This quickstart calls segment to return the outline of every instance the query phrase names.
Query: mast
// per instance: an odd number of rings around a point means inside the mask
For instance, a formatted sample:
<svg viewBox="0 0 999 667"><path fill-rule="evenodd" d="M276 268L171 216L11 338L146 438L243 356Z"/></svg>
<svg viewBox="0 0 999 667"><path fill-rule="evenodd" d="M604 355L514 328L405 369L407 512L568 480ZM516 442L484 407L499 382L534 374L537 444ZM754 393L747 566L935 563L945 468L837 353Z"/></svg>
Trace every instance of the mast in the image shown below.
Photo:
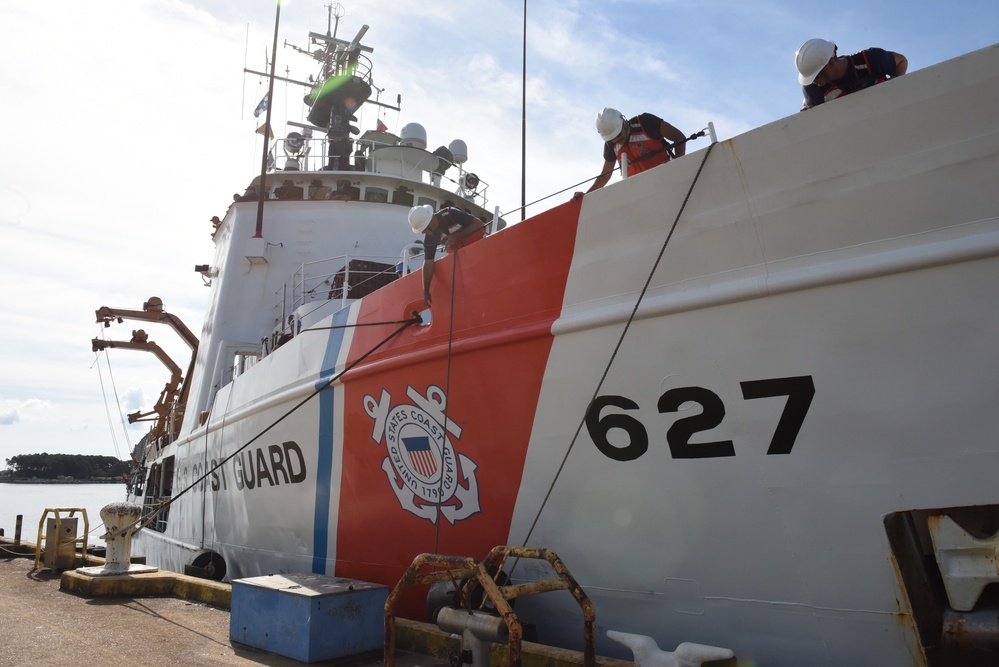
<svg viewBox="0 0 999 667"><path fill-rule="evenodd" d="M335 38L338 30L339 20L342 14L344 8L337 2L334 6L334 4L327 5L328 13L328 18L327 37L331 37ZM332 25L332 34L331 31L331 24L333 19L335 19L335 25Z"/></svg>
<svg viewBox="0 0 999 667"><path fill-rule="evenodd" d="M522 71L522 160L521 193L522 197L521 206L521 221L525 220L526 216L526 91L527 23L527 0L524 0L523 22Z"/></svg>
<svg viewBox="0 0 999 667"><path fill-rule="evenodd" d="M273 103L273 92L276 68L276 55L278 43L278 32L280 17L281 0L276 1L276 13L272 52L271 64L267 97L267 106L265 120L265 127L260 177L260 191L258 195L256 225L254 238L262 238L262 232L265 184L271 127L271 122Z"/></svg>

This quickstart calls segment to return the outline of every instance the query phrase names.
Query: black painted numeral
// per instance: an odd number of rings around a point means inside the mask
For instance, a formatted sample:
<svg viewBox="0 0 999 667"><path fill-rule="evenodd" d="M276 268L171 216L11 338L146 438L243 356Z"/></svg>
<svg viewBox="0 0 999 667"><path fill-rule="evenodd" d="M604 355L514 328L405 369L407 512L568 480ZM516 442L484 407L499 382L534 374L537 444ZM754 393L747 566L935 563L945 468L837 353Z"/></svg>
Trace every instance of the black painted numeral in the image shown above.
<svg viewBox="0 0 999 667"><path fill-rule="evenodd" d="M811 376L801 376L741 382L743 397L748 400L781 396L787 396L788 398L767 452L770 455L790 453L803 423L815 392L814 384Z"/></svg>
<svg viewBox="0 0 999 667"><path fill-rule="evenodd" d="M735 444L731 440L697 443L690 442L693 435L717 428L725 418L726 408L723 401L715 392L702 387L690 386L669 389L659 397L657 405L659 414L676 413L685 403L694 403L701 407L700 413L680 418L667 430L666 439L673 459L688 459L730 457L735 456ZM595 398L588 407L585 417L585 424L590 437L600 452L615 461L629 461L638 459L648 451L649 437L645 425L632 415L620 413L601 414L607 407L629 411L638 410L640 405L625 396L607 395ZM786 396L787 400L767 451L767 455L790 454L816 392L811 375L740 382L743 398L749 400ZM616 428L622 431L629 437L626 445L611 444L608 434Z"/></svg>
<svg viewBox="0 0 999 667"><path fill-rule="evenodd" d="M702 431L708 431L720 425L725 415L725 407L721 399L713 392L701 387L682 387L668 390L660 396L658 403L658 411L662 414L678 411L681 405L688 402L695 402L703 408L700 414L677 420L667 431L667 439L672 457L677 459L708 458L735 456L733 441L722 441L693 444L689 442L691 436Z"/></svg>
<svg viewBox="0 0 999 667"><path fill-rule="evenodd" d="M639 406L633 400L620 396L600 396L593 400L587 410L585 420L587 430L593 442L602 453L613 460L628 461L636 459L643 455L648 449L648 434L643 424L633 417L623 414L609 414L601 418L601 413L604 407L615 407L625 410L636 410ZM625 431L629 437L629 445L620 447L610 444L607 433L616 428Z"/></svg>

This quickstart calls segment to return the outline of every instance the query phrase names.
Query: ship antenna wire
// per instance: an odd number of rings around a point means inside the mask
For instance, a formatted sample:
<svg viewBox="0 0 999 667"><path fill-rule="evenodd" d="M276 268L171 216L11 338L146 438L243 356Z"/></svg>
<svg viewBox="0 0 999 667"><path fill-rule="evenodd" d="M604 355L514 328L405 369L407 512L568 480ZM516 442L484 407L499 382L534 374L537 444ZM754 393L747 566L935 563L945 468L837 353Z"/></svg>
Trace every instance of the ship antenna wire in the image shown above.
<svg viewBox="0 0 999 667"><path fill-rule="evenodd" d="M715 144L709 146L663 244L613 351L584 414L566 451L564 456L523 542L522 546L526 547L536 527L542 513L553 491L555 484L560 476L585 423L586 417L603 384L637 312L668 246L681 216L698 181L708 157Z"/></svg>
<svg viewBox="0 0 999 667"><path fill-rule="evenodd" d="M527 56L527 0L524 0L523 7L522 55L522 109L521 168L521 221L525 220L527 204L526 203L526 86Z"/></svg>
<svg viewBox="0 0 999 667"><path fill-rule="evenodd" d="M109 539L113 539L131 530L139 531L153 521L158 514L209 476L292 414L325 389L329 387L347 373L384 345L399 335L411 325L422 323L422 319L418 313L414 312L412 318L408 320L384 339L345 367L342 371L331 376L306 397L237 449L233 453L221 460L181 491L175 494L167 501L148 514L125 526L120 528L116 531L109 531Z"/></svg>
<svg viewBox="0 0 999 667"><path fill-rule="evenodd" d="M242 88L241 107L241 113L240 120L243 120L245 111L246 79L246 70L248 63L247 59L249 35L249 24L247 21L246 28L246 32L244 46L244 71Z"/></svg>
<svg viewBox="0 0 999 667"><path fill-rule="evenodd" d="M121 459L116 435L115 434L113 422L110 411L109 403L106 396L106 392L100 367L100 353L95 354L95 364L97 368L109 424L109 429L111 434L113 447L117 458ZM119 418L121 417L121 411L120 402L118 402L117 393L114 387L113 375L111 372L110 360L105 351L105 356L109 371L109 376L118 406ZM128 444L128 436L126 424L122 419L122 425L126 440Z"/></svg>

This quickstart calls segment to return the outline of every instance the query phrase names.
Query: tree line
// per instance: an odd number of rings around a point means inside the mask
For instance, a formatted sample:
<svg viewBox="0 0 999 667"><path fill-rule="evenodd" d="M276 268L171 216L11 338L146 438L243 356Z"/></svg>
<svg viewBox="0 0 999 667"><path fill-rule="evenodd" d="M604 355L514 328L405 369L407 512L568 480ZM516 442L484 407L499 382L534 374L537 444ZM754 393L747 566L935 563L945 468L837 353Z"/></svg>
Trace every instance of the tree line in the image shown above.
<svg viewBox="0 0 999 667"><path fill-rule="evenodd" d="M66 477L82 480L97 478L121 477L130 470L130 462L107 456L71 454L56 454L43 453L18 455L5 460L9 471L8 478L17 479L56 479Z"/></svg>

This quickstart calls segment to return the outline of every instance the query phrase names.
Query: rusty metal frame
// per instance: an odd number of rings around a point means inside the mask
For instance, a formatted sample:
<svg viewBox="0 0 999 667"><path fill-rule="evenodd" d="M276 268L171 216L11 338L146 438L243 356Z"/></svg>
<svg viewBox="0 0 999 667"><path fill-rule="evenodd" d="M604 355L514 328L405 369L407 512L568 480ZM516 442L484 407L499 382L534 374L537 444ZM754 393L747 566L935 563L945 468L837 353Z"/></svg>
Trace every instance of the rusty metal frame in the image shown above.
<svg viewBox="0 0 999 667"><path fill-rule="evenodd" d="M42 558L43 551L49 548L48 540L43 538L43 530L48 514L53 512L56 524L56 553L58 558L59 546L67 543L82 544L82 559L86 562L87 552L87 543L89 539L89 520L86 508L46 508L39 521L38 534L36 542L34 569L39 569ZM68 512L67 519L71 519L79 511L82 515L84 526L84 532L82 537L76 537L72 540L61 540L62 513ZM76 549L74 545L74 555Z"/></svg>
<svg viewBox="0 0 999 667"><path fill-rule="evenodd" d="M466 580L461 590L462 605L470 611L471 592L479 585L507 626L509 636L508 643L509 667L521 667L523 632L522 626L509 601L518 597L558 590L569 590L583 611L584 667L594 667L596 661L595 648L595 611L592 604L559 557L550 549L509 546L498 546L491 550L481 563L472 558L425 553L417 556L391 592L385 604L384 637L384 667L395 667L395 611L399 600L408 588L449 580L457 587L456 581ZM509 557L547 560L558 578L499 587L491 572L499 573ZM432 572L423 572L427 567L440 568Z"/></svg>

